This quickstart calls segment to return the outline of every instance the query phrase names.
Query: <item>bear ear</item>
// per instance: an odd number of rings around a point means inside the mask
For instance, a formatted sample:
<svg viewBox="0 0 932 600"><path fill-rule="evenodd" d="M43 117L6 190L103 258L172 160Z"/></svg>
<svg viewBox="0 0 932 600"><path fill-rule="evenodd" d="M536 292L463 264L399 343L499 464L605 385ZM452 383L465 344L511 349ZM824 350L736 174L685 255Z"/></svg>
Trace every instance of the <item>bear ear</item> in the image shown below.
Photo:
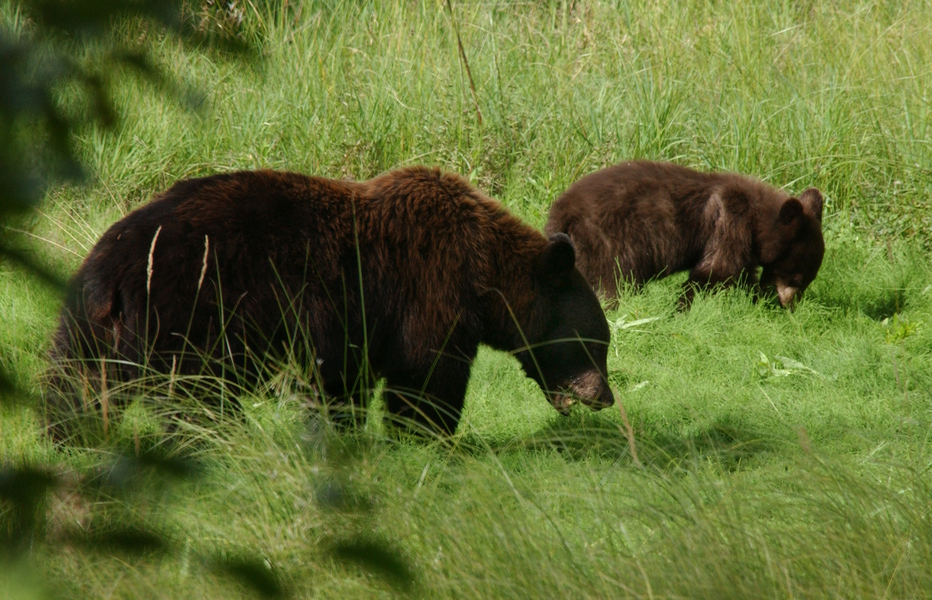
<svg viewBox="0 0 932 600"><path fill-rule="evenodd" d="M795 224L804 211L803 206L799 200L795 198L790 198L785 200L780 209L778 217L778 221L781 226L789 227Z"/></svg>
<svg viewBox="0 0 932 600"><path fill-rule="evenodd" d="M823 197L819 190L815 188L809 188L799 195L799 200L803 207L805 213L816 218L821 225L822 220L823 206Z"/></svg>
<svg viewBox="0 0 932 600"><path fill-rule="evenodd" d="M540 261L540 267L541 273L550 276L561 276L570 272L575 266L576 255L575 254L575 248L569 236L564 233L555 233L549 236L549 244L542 254Z"/></svg>

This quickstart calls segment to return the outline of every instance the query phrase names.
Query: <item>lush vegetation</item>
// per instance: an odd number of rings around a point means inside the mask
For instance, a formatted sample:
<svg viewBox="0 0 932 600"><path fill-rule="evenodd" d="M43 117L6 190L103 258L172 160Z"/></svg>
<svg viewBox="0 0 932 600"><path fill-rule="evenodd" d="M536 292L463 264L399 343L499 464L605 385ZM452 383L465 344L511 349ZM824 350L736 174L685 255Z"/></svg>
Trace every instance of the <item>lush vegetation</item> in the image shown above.
<svg viewBox="0 0 932 600"><path fill-rule="evenodd" d="M63 274L73 270L107 226L179 178L244 168L270 167L359 180L398 166L423 163L461 172L534 226L542 226L551 200L582 174L630 157L677 161L694 167L747 172L795 192L814 184L826 194L826 258L819 276L795 312L784 311L735 291L700 297L687 313L677 312L678 277L629 291L607 315L614 328L609 366L619 405L611 410L559 417L509 356L483 350L474 368L461 431L446 443L387 440L376 413L358 436L337 437L311 427L296 400L272 394L244 399L247 417L180 433L169 454L195 455L201 476L169 484L154 475L125 492L110 449L54 448L43 438L40 421L29 405L0 405L0 462L106 474L67 481L37 511L46 524L23 559L0 568L0 597L25 598L47 592L67 597L223 598L240 591L207 556L252 556L295 597L373 597L784 598L914 598L932 596L932 265L932 96L931 7L928 2L729 2L457 3L393 2L242 2L237 15L205 5L202 18L259 50L258 62L233 61L223 50L193 47L133 21L120 30L128 43L147 45L177 81L195 84L207 101L196 111L138 79L116 79L111 91L124 116L115 130L90 124L78 130L77 153L93 174L88 185L53 187L34 216L20 218L6 229L40 262ZM20 388L38 395L59 299L46 285L5 262L0 267L0 360ZM100 523L153 523L159 542L129 545L143 552L79 551L82 531L92 540ZM32 24L21 12L5 6L1 25L16 35L29 36ZM112 431L113 447L134 443L130 418ZM87 97L69 88L58 90L61 104L79 110Z"/></svg>

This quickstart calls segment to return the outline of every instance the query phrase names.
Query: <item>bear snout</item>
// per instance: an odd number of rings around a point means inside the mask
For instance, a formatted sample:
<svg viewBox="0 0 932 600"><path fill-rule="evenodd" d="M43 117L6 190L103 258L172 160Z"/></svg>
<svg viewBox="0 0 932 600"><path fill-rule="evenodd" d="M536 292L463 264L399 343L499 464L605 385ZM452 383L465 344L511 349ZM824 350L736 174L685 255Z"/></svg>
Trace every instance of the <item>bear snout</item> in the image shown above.
<svg viewBox="0 0 932 600"><path fill-rule="evenodd" d="M589 403L588 405L590 409L596 411L615 405L615 399L614 394L606 382L603 381L599 395L596 400Z"/></svg>
<svg viewBox="0 0 932 600"><path fill-rule="evenodd" d="M776 288L779 302L782 308L791 308L794 306L794 302L799 291L799 287L790 286L783 282L778 280L776 283Z"/></svg>
<svg viewBox="0 0 932 600"><path fill-rule="evenodd" d="M615 401L614 396L605 379L598 370L593 369L570 379L569 383L565 387L565 394L559 394L570 399L568 405L577 399L592 410L599 410L613 405ZM560 412L560 407L551 399L555 407ZM568 412L569 406L565 408Z"/></svg>

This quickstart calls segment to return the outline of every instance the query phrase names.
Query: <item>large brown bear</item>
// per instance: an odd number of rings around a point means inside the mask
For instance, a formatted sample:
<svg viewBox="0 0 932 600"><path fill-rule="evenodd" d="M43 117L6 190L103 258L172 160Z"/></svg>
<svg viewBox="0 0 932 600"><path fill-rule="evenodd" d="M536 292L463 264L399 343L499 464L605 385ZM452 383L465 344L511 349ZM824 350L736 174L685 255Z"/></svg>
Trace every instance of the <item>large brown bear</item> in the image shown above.
<svg viewBox="0 0 932 600"><path fill-rule="evenodd" d="M823 259L824 243L821 228L823 200L819 190L810 187L797 198L753 178L731 173L704 173L669 163L637 161L622 163L585 176L568 188L553 205L545 229L548 234L566 233L576 245L578 267L592 286L610 298L615 296L619 279L638 284L685 270L690 270L680 305L688 306L697 287L734 284L741 281L764 288L774 287L781 305L789 307L815 278ZM758 267L763 267L759 281L757 274Z"/></svg>
<svg viewBox="0 0 932 600"><path fill-rule="evenodd" d="M49 394L51 416L82 412L81 382L131 381L146 369L175 374L209 373L240 382L256 382L276 360L296 358L313 370L324 395L338 408L364 408L375 376L386 378L386 407L394 422L406 422L418 429L449 434L457 428L472 363L480 343L515 354L527 375L538 383L556 409L564 414L576 398L595 410L614 403L605 375L609 329L598 299L575 266L575 250L567 235L542 236L458 176L416 166L392 172L366 182L354 183L273 171L240 172L182 181L111 227L98 242L73 278L54 341L53 357L58 367L76 366L77 376L59 378Z"/></svg>

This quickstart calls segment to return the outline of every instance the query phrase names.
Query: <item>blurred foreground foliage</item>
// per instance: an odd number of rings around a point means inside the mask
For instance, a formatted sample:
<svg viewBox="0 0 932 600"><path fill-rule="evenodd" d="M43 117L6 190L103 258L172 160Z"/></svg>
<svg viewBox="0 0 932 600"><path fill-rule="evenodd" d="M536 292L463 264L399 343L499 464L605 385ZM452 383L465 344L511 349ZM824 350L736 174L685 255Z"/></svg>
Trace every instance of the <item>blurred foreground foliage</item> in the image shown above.
<svg viewBox="0 0 932 600"><path fill-rule="evenodd" d="M65 286L61 277L33 258L30 253L13 242L7 226L36 209L49 186L66 182L78 182L86 178L85 169L76 154L73 137L80 128L95 123L108 128L119 126L119 111L111 98L111 84L115 77L130 72L153 81L158 89L178 95L180 87L151 60L144 47L130 47L114 30L131 19L185 36L191 36L182 25L181 4L175 0L145 0L136 2L117 0L22 0L8 6L14 28L0 28L0 261L12 263L60 290ZM16 394L8 374L0 370L0 397L8 399ZM65 89L81 101L65 104L59 97Z"/></svg>
<svg viewBox="0 0 932 600"><path fill-rule="evenodd" d="M120 126L120 107L112 100L111 89L117 78L129 75L148 80L158 93L165 94L194 111L204 102L195 86L176 80L146 50L146 35L132 44L125 33L126 25L178 38L182 43L202 46L249 60L258 56L244 25L245 7L256 8L252 3L223 3L207 0L191 3L174 0L18 0L8 4L6 25L0 28L0 262L20 269L62 292L66 284L60 275L34 259L30 252L12 240L9 226L36 210L50 186L82 182L88 175L75 150L74 136L81 128L93 125L112 129ZM102 464L86 472L62 465L43 466L18 458L0 465L0 596L7 598L57 597L63 594L40 570L36 557L41 549L100 553L116 557L183 557L188 560L192 552L179 546L180 535L165 525L166 488L184 493L183 485L203 475L199 464L180 450L141 450L137 448L101 448ZM268 563L249 553L220 551L195 556L203 571L237 583L264 598L287 597L288 587ZM364 535L331 542L333 559L359 565L405 591L414 579L409 566L388 543ZM83 504L110 507L78 525L56 529L47 522L50 503L54 497L67 496ZM0 403L24 397L0 363Z"/></svg>
<svg viewBox="0 0 932 600"><path fill-rule="evenodd" d="M167 94L194 111L204 102L196 88L170 75L147 51L148 34L131 41L124 31L130 23L148 32L174 36L186 44L214 48L246 60L257 57L256 47L248 42L243 25L244 11L234 3L223 6L210 0L191 5L180 0L21 0L10 3L8 22L15 26L0 28L0 226L0 260L12 262L54 286L62 287L62 279L10 241L5 225L36 208L50 185L84 180L87 172L75 152L72 136L90 123L107 128L119 127L120 111L110 95L114 82L127 74L148 80L159 93ZM5 383L9 395L9 378L0 376ZM68 102L62 102L63 92L67 92Z"/></svg>

